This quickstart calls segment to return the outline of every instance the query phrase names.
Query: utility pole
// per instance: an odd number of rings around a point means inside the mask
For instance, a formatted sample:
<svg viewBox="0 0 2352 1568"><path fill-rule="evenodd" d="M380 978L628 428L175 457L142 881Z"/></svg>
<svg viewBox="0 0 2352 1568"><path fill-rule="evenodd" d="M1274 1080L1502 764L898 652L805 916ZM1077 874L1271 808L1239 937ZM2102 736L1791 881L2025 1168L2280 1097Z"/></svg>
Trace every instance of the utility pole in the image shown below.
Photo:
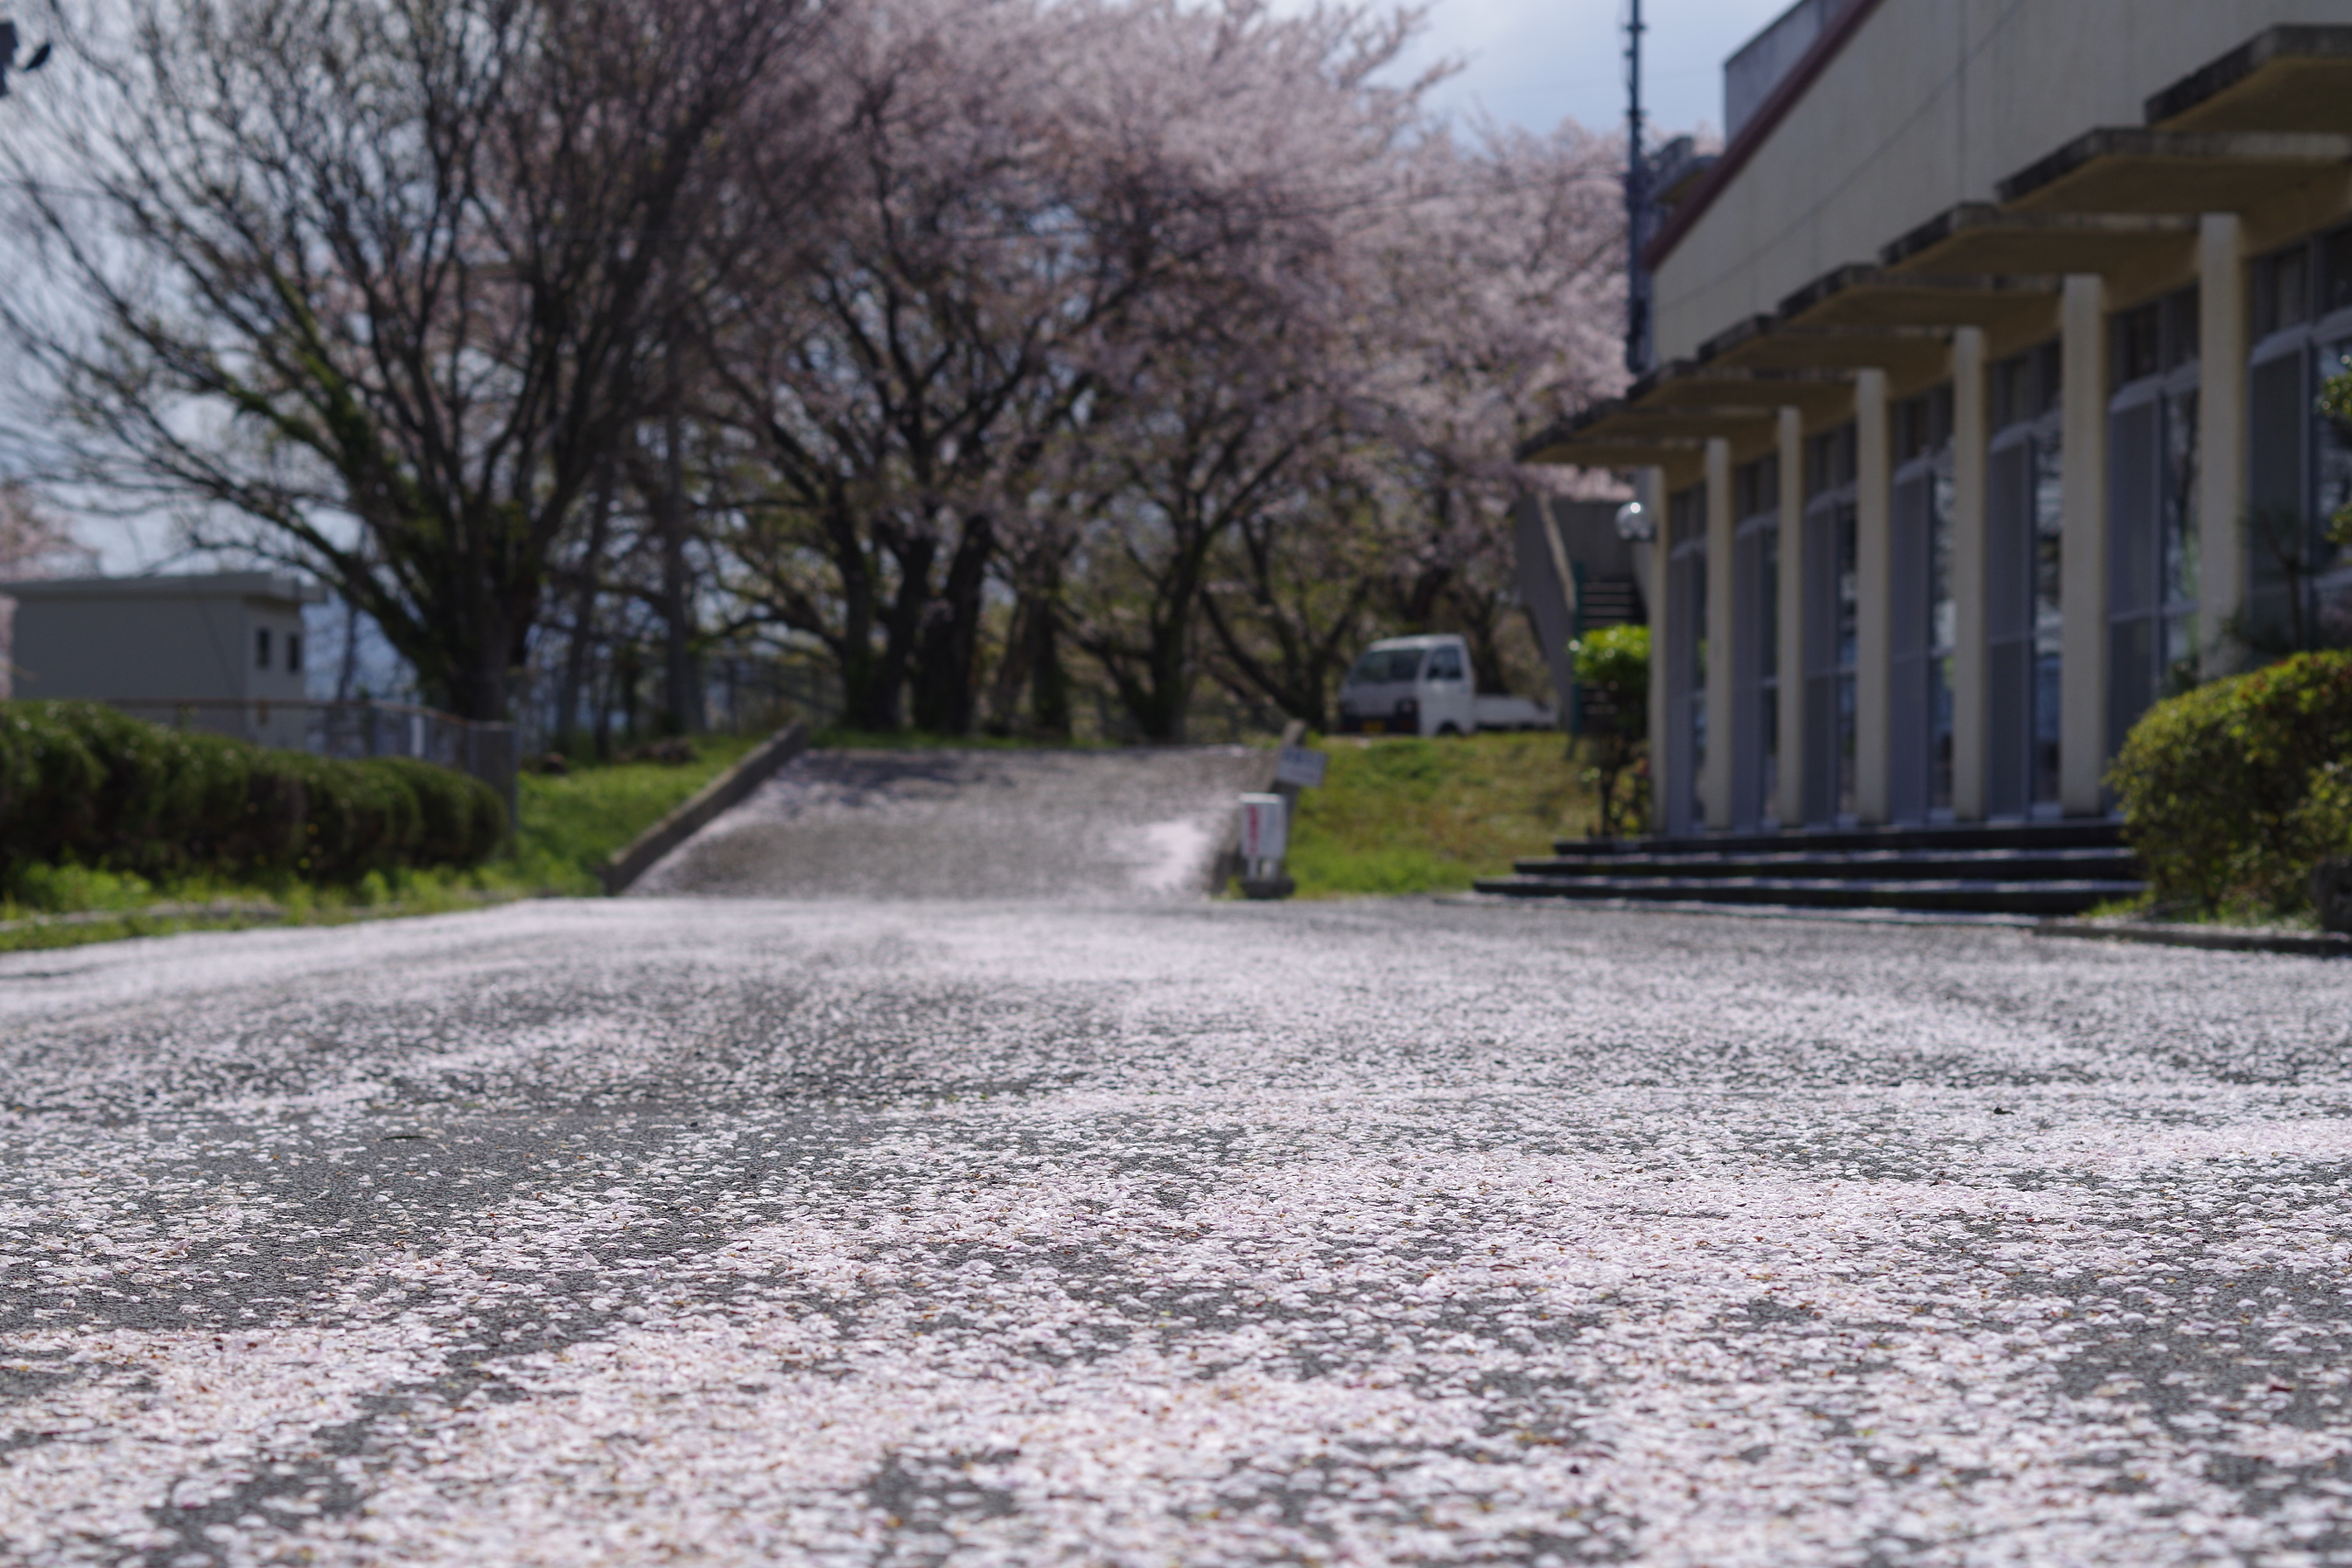
<svg viewBox="0 0 2352 1568"><path fill-rule="evenodd" d="M1630 0L1626 52L1628 100L1627 124L1627 165L1624 183L1628 237L1627 307L1624 360L1628 373L1639 376L1651 367L1651 280L1642 259L1649 236L1650 204L1649 174L1643 147L1644 120L1641 97L1641 47L1644 30L1641 0Z"/></svg>

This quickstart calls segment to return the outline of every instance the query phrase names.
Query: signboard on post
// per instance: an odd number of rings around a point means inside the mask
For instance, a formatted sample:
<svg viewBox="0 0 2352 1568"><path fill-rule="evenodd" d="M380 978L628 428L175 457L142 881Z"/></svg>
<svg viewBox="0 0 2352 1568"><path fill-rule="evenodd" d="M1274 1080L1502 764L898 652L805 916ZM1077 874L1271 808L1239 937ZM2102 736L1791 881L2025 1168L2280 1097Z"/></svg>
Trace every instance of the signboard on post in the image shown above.
<svg viewBox="0 0 2352 1568"><path fill-rule="evenodd" d="M1281 747L1275 776L1276 783L1302 788L1319 787L1323 783L1328 763L1328 754L1301 745L1286 744Z"/></svg>

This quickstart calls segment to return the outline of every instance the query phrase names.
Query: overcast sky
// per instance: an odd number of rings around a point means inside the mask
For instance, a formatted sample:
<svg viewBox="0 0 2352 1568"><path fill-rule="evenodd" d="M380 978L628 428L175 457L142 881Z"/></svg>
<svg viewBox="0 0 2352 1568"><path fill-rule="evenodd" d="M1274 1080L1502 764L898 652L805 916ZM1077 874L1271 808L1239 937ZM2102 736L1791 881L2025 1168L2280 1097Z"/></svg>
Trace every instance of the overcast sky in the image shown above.
<svg viewBox="0 0 2352 1568"><path fill-rule="evenodd" d="M1569 115L1590 126L1615 126L1624 116L1623 31L1628 0L1428 0L1428 24L1412 61L1416 68L1447 56L1465 61L1465 68L1439 90L1438 106L1466 120L1482 112L1498 121L1547 131ZM1722 122L1720 68L1724 58L1787 7L1791 0L1643 0L1645 35L1643 84L1645 103L1661 132L1669 134L1705 126L1720 133Z"/></svg>

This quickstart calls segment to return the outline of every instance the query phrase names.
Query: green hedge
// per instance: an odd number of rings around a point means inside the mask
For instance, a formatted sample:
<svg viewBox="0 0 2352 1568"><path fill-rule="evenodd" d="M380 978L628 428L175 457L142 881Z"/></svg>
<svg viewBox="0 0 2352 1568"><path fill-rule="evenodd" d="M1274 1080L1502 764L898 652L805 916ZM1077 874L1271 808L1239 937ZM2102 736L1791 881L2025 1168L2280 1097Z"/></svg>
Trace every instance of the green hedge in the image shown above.
<svg viewBox="0 0 2352 1568"><path fill-rule="evenodd" d="M2202 686L2153 707L2132 730L2108 777L2123 805L2128 837L2147 868L2152 896L2163 900L2188 900L2208 909L2243 903L2290 912L2307 904L2310 868L2322 857L2352 851L2352 653L2305 653L2252 673Z"/></svg>
<svg viewBox="0 0 2352 1568"><path fill-rule="evenodd" d="M148 724L95 702L0 702L0 879L12 879L27 866L65 861L155 878L206 872L238 877L295 876L327 884L354 882L370 873L428 865L471 867L489 858L507 831L503 804L486 784L451 770L402 758L346 762L259 747L229 737Z"/></svg>

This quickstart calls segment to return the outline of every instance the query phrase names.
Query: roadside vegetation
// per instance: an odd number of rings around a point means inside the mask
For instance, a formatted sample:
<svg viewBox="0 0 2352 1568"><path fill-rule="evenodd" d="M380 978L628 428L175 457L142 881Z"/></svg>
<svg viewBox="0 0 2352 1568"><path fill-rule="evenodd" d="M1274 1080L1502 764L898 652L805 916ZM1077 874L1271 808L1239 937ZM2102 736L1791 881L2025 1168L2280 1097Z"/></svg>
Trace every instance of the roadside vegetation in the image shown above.
<svg viewBox="0 0 2352 1568"><path fill-rule="evenodd" d="M1477 876L1508 872L1516 857L1549 853L1554 838L1583 837L1597 820L1597 798L1582 748L1573 762L1565 753L1566 739L1554 731L1441 739L1332 738L1313 742L1330 752L1325 784L1303 792L1291 834L1288 869L1303 897L1465 891Z"/></svg>
<svg viewBox="0 0 2352 1568"><path fill-rule="evenodd" d="M55 947L194 929L236 929L261 924L320 924L390 916L446 912L527 896L591 896L601 890L595 868L758 743L761 736L705 735L685 748L691 761L583 763L560 773L527 773L519 780L517 830L468 864L381 858L349 875L324 875L288 859L267 863L209 860L157 839L145 854L105 854L90 839L68 843L63 854L13 858L0 885L0 952ZM468 778L423 764L401 763L395 773L463 792L490 793ZM141 725L160 747L185 745L196 755L213 755L217 739ZM268 766L290 762L315 768L320 759L244 746ZM34 704L9 704L0 710L12 716Z"/></svg>
<svg viewBox="0 0 2352 1568"><path fill-rule="evenodd" d="M595 868L768 737L705 734L691 739L691 762L635 761L578 765L561 774L525 773L519 783L519 832L511 850L484 868L484 880L509 896L591 896L602 891Z"/></svg>
<svg viewBox="0 0 2352 1568"><path fill-rule="evenodd" d="M2352 853L2352 652L2314 652L2191 689L2156 705L2134 726L2108 777L2125 812L2126 832L2148 870L2148 893L2130 912L2145 916L2263 924L2309 922L2312 868L2324 858Z"/></svg>

